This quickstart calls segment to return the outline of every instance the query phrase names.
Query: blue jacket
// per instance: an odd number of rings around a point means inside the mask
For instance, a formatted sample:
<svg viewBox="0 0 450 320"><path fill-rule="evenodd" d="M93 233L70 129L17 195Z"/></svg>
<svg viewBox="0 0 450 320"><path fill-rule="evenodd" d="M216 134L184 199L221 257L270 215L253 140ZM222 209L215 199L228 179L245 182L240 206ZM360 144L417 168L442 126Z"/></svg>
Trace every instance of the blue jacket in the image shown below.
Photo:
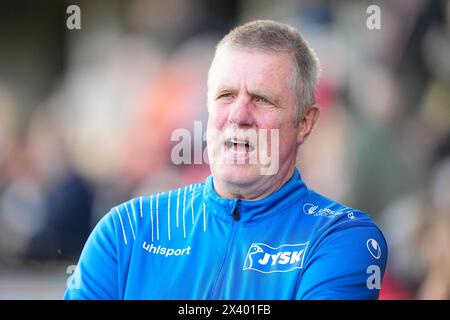
<svg viewBox="0 0 450 320"><path fill-rule="evenodd" d="M387 244L380 230L367 215L323 197L307 187L296 169L292 178L276 192L261 200L255 201L221 198L213 189L213 179L210 175L205 182L149 196L141 196L115 207L101 219L91 234L83 250L75 272L69 282L64 298L69 299L377 299L387 260Z"/></svg>

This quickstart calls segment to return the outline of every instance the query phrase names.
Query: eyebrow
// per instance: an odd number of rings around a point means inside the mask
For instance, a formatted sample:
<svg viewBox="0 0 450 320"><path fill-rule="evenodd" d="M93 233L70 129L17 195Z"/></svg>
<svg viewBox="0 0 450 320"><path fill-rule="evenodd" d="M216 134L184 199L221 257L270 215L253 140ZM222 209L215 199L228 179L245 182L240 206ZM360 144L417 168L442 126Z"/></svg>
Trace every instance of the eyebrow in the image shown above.
<svg viewBox="0 0 450 320"><path fill-rule="evenodd" d="M274 104L278 106L280 102L275 96L269 93L259 90L253 90L247 93L253 97L261 97L266 99ZM220 94L226 92L236 92L239 90L238 89L232 86L225 86L218 88L217 93L218 94Z"/></svg>
<svg viewBox="0 0 450 320"><path fill-rule="evenodd" d="M262 91L258 90L252 90L254 91L250 91L249 94L254 97L254 96L261 97L266 99L272 103L278 106L279 106L280 101L279 100L275 95Z"/></svg>
<svg viewBox="0 0 450 320"><path fill-rule="evenodd" d="M235 88L230 86L224 86L222 87L221 87L217 89L217 93L230 92L236 91L239 90Z"/></svg>

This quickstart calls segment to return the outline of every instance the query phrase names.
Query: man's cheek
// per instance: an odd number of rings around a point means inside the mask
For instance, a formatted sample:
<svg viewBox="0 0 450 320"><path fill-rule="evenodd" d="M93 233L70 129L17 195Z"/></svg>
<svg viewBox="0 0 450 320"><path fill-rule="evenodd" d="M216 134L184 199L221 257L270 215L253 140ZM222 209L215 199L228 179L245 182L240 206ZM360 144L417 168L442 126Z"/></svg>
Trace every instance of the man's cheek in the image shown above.
<svg viewBox="0 0 450 320"><path fill-rule="evenodd" d="M209 164L216 164L220 163L220 159L222 155L222 147L221 149L223 139L221 137L220 130L216 129L214 126L208 125L208 128L206 134L207 150L208 160Z"/></svg>
<svg viewBox="0 0 450 320"><path fill-rule="evenodd" d="M280 158L280 151L281 153L280 144L280 133L279 129L261 129L259 132L258 155L260 166L260 174L265 175L274 175L278 173Z"/></svg>
<svg viewBox="0 0 450 320"><path fill-rule="evenodd" d="M218 108L220 109L215 109L214 111L210 113L210 117L209 118L212 126L215 128L219 129L223 127L226 122L228 118L228 114L224 108Z"/></svg>

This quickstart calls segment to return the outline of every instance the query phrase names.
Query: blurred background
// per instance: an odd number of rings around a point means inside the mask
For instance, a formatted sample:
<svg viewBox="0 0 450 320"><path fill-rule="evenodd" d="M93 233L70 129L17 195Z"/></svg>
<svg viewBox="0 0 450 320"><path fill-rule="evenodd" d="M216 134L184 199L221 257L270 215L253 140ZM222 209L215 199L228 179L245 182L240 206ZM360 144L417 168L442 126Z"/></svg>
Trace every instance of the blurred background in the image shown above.
<svg viewBox="0 0 450 320"><path fill-rule="evenodd" d="M74 1L2 0L0 6L0 299L61 299L70 273L92 228L110 208L134 196L156 192L203 180L210 173L207 165L174 165L169 155L175 143L170 140L174 128L185 128L193 132L194 121L201 121L206 129L206 75L217 42L233 26L256 19L274 19L297 27L317 52L324 71L317 91L321 117L315 130L300 151L299 166L305 181L318 192L368 213L383 230L389 245L388 267L381 290L381 299L450 299L450 1L427 0L355 1L184 0ZM77 4L81 10L81 30L69 30L66 25L68 5ZM381 29L369 30L365 22L371 16L365 11L373 3L381 8Z"/></svg>

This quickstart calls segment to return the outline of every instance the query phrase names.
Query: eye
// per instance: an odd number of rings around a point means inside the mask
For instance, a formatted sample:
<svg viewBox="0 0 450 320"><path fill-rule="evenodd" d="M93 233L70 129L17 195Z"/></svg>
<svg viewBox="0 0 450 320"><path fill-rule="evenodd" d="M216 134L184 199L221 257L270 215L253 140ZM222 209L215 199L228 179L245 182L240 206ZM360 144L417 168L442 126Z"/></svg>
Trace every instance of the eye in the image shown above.
<svg viewBox="0 0 450 320"><path fill-rule="evenodd" d="M232 101L233 97L233 94L231 93L224 93L220 94L217 98L220 102L228 102Z"/></svg>
<svg viewBox="0 0 450 320"><path fill-rule="evenodd" d="M261 104L272 104L269 100L264 97L258 96L256 96L254 100L255 100L256 103Z"/></svg>

